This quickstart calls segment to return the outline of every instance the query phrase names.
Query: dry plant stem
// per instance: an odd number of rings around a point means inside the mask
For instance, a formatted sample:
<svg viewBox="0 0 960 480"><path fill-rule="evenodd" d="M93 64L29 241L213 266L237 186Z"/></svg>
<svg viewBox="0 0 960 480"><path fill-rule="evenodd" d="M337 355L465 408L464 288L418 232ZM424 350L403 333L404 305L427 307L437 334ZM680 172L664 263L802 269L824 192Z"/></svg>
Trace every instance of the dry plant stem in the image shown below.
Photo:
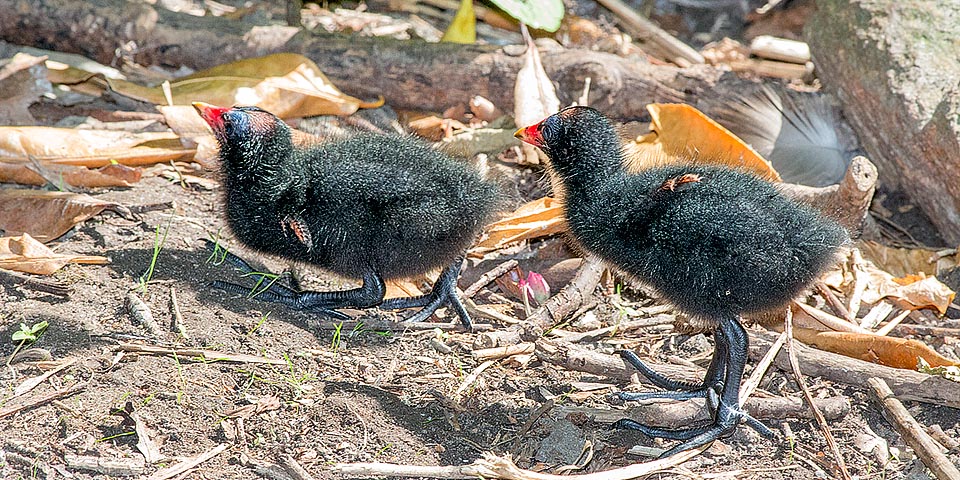
<svg viewBox="0 0 960 480"><path fill-rule="evenodd" d="M188 459L170 467L158 471L149 477L149 480L166 480L177 476L207 461L223 452L228 448L228 444L222 444L193 458Z"/></svg>
<svg viewBox="0 0 960 480"><path fill-rule="evenodd" d="M562 322L572 313L578 310L582 304L587 303L589 297L593 295L598 284L604 268L602 262L596 257L588 255L584 260L574 277L560 292L553 296L528 318L528 322L541 328L545 328Z"/></svg>
<svg viewBox="0 0 960 480"><path fill-rule="evenodd" d="M400 332L409 331L419 331L439 329L445 331L464 331L461 323L415 322L389 321L389 320L372 319L337 321L326 319L319 320L315 324L311 322L311 327L322 330L334 330L351 331L356 328L361 328L366 330ZM494 330L494 326L488 323L473 323L473 331L489 331Z"/></svg>
<svg viewBox="0 0 960 480"><path fill-rule="evenodd" d="M876 331L876 335L885 336L889 334L891 330L895 328L910 314L910 310L904 310L898 314L895 318Z"/></svg>
<svg viewBox="0 0 960 480"><path fill-rule="evenodd" d="M581 342L592 342L604 337L612 336L616 334L624 333L643 328L655 326L672 324L676 317L672 315L661 314L654 317L636 320L622 322L617 324L585 332L563 335L562 340L566 342L574 343Z"/></svg>
<svg viewBox="0 0 960 480"><path fill-rule="evenodd" d="M917 454L923 462L939 480L960 480L960 470L941 452L939 447L924 430L922 425L911 415L900 401L896 398L888 385L881 379L871 377L867 381L870 386L872 396L883 406L885 416L895 427L904 440Z"/></svg>
<svg viewBox="0 0 960 480"><path fill-rule="evenodd" d="M874 333L869 330L863 328L855 323L846 321L814 307L797 301L792 304L798 307L830 330L836 331L869 334Z"/></svg>
<svg viewBox="0 0 960 480"><path fill-rule="evenodd" d="M787 339L787 350L792 373L795 381L802 390L804 397L810 408L822 432L829 447L835 458L842 477L846 480L852 480L850 475L838 446L830 430L826 420L818 409L801 373L795 350L795 346L797 342L793 339L792 314L788 308L785 320L785 332Z"/></svg>
<svg viewBox="0 0 960 480"><path fill-rule="evenodd" d="M501 457L486 452L482 458L469 465L454 467L441 467L417 466L375 463L335 464L331 470L349 478L355 478L373 476L424 477L447 479L461 479L474 478L516 480L624 480L642 477L677 466L699 454L709 446L706 445L697 449L682 452L670 457L649 462L635 464L621 468L588 474L574 475L552 475L521 469L514 464L509 456Z"/></svg>
<svg viewBox="0 0 960 480"><path fill-rule="evenodd" d="M486 360L477 367L466 377L464 379L453 396L459 396L477 381L482 372L494 364L497 360Z"/></svg>
<svg viewBox="0 0 960 480"><path fill-rule="evenodd" d="M634 8L619 0L599 0L600 4L609 9L621 19L621 25L631 34L641 40L652 43L658 49L662 51L666 59L677 64L682 67L705 63L702 55L691 47L673 36L636 12Z"/></svg>
<svg viewBox="0 0 960 480"><path fill-rule="evenodd" d="M577 345L565 342L540 339L535 344L535 355L542 361L554 364L566 369L604 376L627 382L634 380L645 383L649 383L635 368L628 364L618 355L608 355ZM669 377L692 383L699 381L703 378L704 371L700 369L692 369L675 365L647 362L650 367Z"/></svg>
<svg viewBox="0 0 960 480"><path fill-rule="evenodd" d="M220 361L242 363L256 363L276 365L287 365L284 360L256 356L252 355L213 351L211 350L188 348L173 348L125 343L121 343L116 347L121 351L131 353L159 355L174 355L178 357L180 361L188 361L198 357L203 362Z"/></svg>
<svg viewBox="0 0 960 480"><path fill-rule="evenodd" d="M900 399L917 401L960 409L960 384L943 378L908 370L892 368L808 347L798 342L793 342L794 350L799 362L803 364L807 375L824 378L834 382L868 389L866 378L875 377L884 379ZM750 331L750 342L752 346L763 347L772 343L772 338L766 334ZM774 362L782 370L787 371L791 368L787 355L780 354ZM751 356L758 359L760 351L751 347Z"/></svg>
<svg viewBox="0 0 960 480"><path fill-rule="evenodd" d="M529 354L534 352L534 343L520 343L515 345L510 345L502 347L497 347L486 349L474 350L471 355L476 359L480 361L494 360L520 354Z"/></svg>
<svg viewBox="0 0 960 480"><path fill-rule="evenodd" d="M747 381L742 385L739 400L741 405L745 404L750 396L757 387L768 369L787 340L787 333L783 332L777 339L754 369Z"/></svg>
<svg viewBox="0 0 960 480"><path fill-rule="evenodd" d="M522 322L518 319L500 312L494 309L484 305L477 305L470 297L461 297L463 305L472 317L479 317L497 321L507 325L515 325ZM478 324L474 324L474 331L478 330L477 326ZM485 325L489 326L489 324L479 324L480 325Z"/></svg>
<svg viewBox="0 0 960 480"><path fill-rule="evenodd" d="M57 391L34 399L29 403L22 405L17 405L0 408L0 419L2 419L22 411L36 407L58 399L70 396L83 390L89 385L89 381L76 384L63 390Z"/></svg>
<svg viewBox="0 0 960 480"><path fill-rule="evenodd" d="M486 272L475 282L463 291L463 297L470 298L488 284L492 282L497 278L505 274L518 265L517 260L511 259L499 264L492 269Z"/></svg>
<svg viewBox="0 0 960 480"><path fill-rule="evenodd" d="M951 336L960 337L960 328L939 327L926 325L912 324L903 324L901 323L893 328L899 336L914 335L930 335L940 337ZM911 312L908 312L908 317Z"/></svg>
<svg viewBox="0 0 960 480"><path fill-rule="evenodd" d="M482 333L476 336L473 345L473 349L486 349L507 346L522 342L522 327L518 326L513 326L506 329L487 332Z"/></svg>
<svg viewBox="0 0 960 480"><path fill-rule="evenodd" d="M26 287L36 291L39 291L62 297L69 297L71 290L69 286L62 284L58 282L40 278L36 278L14 271L4 269L0 269L0 283Z"/></svg>
<svg viewBox="0 0 960 480"><path fill-rule="evenodd" d="M143 474L145 469L145 463L143 459L138 456L130 458L111 458L105 457L83 456L71 454L65 454L64 461L67 467L71 469L80 469L95 472L113 477L118 477L137 476Z"/></svg>
<svg viewBox="0 0 960 480"><path fill-rule="evenodd" d="M574 413L586 415L591 421L602 424L611 424L623 418L630 418L646 425L666 428L695 423L707 419L708 412L703 408L703 401L675 402L652 401L634 404L626 409L618 409L572 406L557 407L557 415L564 416ZM786 397L774 397L770 398L752 397L741 406L752 417L768 421L792 419L812 419L812 412L802 399ZM850 412L851 405L849 400L841 395L822 399L815 399L816 404L828 420L841 419Z"/></svg>
<svg viewBox="0 0 960 480"><path fill-rule="evenodd" d="M185 340L189 340L189 335L186 330L176 293L175 287L171 285L170 290L171 305L173 316L172 327L174 332L176 332Z"/></svg>
<svg viewBox="0 0 960 480"><path fill-rule="evenodd" d="M817 282L815 286L818 293L824 298L834 311L838 315L849 322L853 322L854 318L843 304L830 288L821 282Z"/></svg>

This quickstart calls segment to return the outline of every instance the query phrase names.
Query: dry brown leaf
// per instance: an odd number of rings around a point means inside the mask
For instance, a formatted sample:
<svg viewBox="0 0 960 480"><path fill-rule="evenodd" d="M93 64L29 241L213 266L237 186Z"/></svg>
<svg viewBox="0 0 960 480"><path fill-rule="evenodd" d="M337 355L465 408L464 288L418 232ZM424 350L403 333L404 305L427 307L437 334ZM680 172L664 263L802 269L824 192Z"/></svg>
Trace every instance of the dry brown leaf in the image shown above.
<svg viewBox="0 0 960 480"><path fill-rule="evenodd" d="M781 181L780 177L771 164L736 136L692 106L683 104L648 104L647 108L651 116L650 133L641 136L625 145L625 151L627 158L627 168L632 171L639 171L661 165L692 162L724 165L750 171L763 178L772 181Z"/></svg>
<svg viewBox="0 0 960 480"><path fill-rule="evenodd" d="M917 340L850 332L818 332L814 330L799 328L794 328L794 337L806 344L811 345L823 350L866 361L901 369L917 370L918 358L922 358L933 367L942 366L956 366L960 364L940 355L930 347Z"/></svg>
<svg viewBox="0 0 960 480"><path fill-rule="evenodd" d="M106 187L129 187L141 179L141 169L117 164L107 165L98 169L91 169L81 166L46 164L42 166L45 176L37 173L35 165L0 163L0 183L14 183L41 186L48 183L48 179L58 186L62 183L71 186L91 188Z"/></svg>
<svg viewBox="0 0 960 480"><path fill-rule="evenodd" d="M881 269L895 276L905 276L922 273L928 276L936 275L940 272L956 266L960 263L960 253L955 253L948 255L942 255L938 252L933 250L889 247L873 241L860 241L858 246L864 258L870 260Z"/></svg>
<svg viewBox="0 0 960 480"><path fill-rule="evenodd" d="M425 293L419 288L417 280L409 279L401 279L399 280L391 280L386 282L386 289L385 298L413 297L422 295Z"/></svg>
<svg viewBox="0 0 960 480"><path fill-rule="evenodd" d="M507 217L502 219L487 226L486 231L487 237L475 246L472 253L480 253L497 249L524 241L556 234L565 230L562 215L562 207L560 202L550 197L544 197L524 204Z"/></svg>
<svg viewBox="0 0 960 480"><path fill-rule="evenodd" d="M0 162L30 164L31 157L44 165L48 163L98 168L114 163L130 166L145 165L192 157L194 149L183 147L176 134L164 132L147 132L135 133L119 131L76 129L45 127L0 127Z"/></svg>
<svg viewBox="0 0 960 480"><path fill-rule="evenodd" d="M47 72L43 64L46 58L34 56L23 53L18 53L8 60L4 60L0 67L0 125L31 125L37 122L30 113L28 107L39 100L41 96L51 91L51 84L46 80Z"/></svg>
<svg viewBox="0 0 960 480"><path fill-rule="evenodd" d="M514 113L516 125L521 127L534 124L559 111L560 103L553 85L542 65L539 52L533 40L523 26L527 47L523 65L518 73L515 85L514 96L515 108ZM530 144L522 143L521 149L523 158L521 162L539 164L541 152Z"/></svg>
<svg viewBox="0 0 960 480"><path fill-rule="evenodd" d="M0 191L0 228L6 236L27 233L41 242L48 242L62 235L75 225L98 214L105 209L118 206L117 203L105 201L83 194L34 190L5 189Z"/></svg>
<svg viewBox="0 0 960 480"><path fill-rule="evenodd" d="M383 104L382 98L379 102L365 102L340 92L321 71L315 63L302 55L290 53L279 53L256 58L246 59L217 66L170 82L173 105L187 105L197 101L219 105L258 105L282 118L301 117L319 115L350 115L360 108L373 108ZM110 87L118 93L138 100L159 105L168 105L161 87L145 87L125 80L107 79Z"/></svg>
<svg viewBox="0 0 960 480"><path fill-rule="evenodd" d="M0 237L0 268L27 273L43 275L50 275L69 263L98 264L108 264L110 259L100 256L68 255L58 254L25 233L18 237Z"/></svg>

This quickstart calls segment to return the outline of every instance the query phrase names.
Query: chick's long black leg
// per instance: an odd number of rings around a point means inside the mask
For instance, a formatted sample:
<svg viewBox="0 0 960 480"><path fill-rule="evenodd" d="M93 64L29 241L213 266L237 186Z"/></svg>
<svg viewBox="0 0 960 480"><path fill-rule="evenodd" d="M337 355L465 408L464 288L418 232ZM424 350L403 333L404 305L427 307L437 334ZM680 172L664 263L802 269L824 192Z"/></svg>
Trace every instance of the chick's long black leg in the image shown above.
<svg viewBox="0 0 960 480"><path fill-rule="evenodd" d="M413 297L406 297L387 299L379 307L390 310L410 308L422 308L416 313L406 321L417 322L426 320L437 310L448 303L457 313L465 329L469 331L473 327L470 318L457 294L457 283L463 259L458 258L441 273L430 294Z"/></svg>
<svg viewBox="0 0 960 480"><path fill-rule="evenodd" d="M350 317L334 309L339 308L366 308L378 305L382 302L385 291L385 286L381 277L371 270L364 274L362 287L342 291L320 292L311 291L299 292L272 281L261 289L259 286L251 288L236 284L215 280L210 286L233 293L250 296L262 301L282 304L294 309L320 313L342 319L349 319ZM245 260L229 252L223 252L224 260L228 261L244 274L259 274ZM207 247L213 249L215 244L206 240Z"/></svg>
<svg viewBox="0 0 960 480"><path fill-rule="evenodd" d="M713 357L703 380L700 384L695 384L671 379L653 370L635 354L628 350L622 350L618 352L622 358L636 368L654 385L672 391L664 392L620 392L616 395L621 399L627 401L638 401L652 399L665 399L684 400L695 398L707 397L709 393L722 384L722 379L725 372L728 354L725 350L726 344L718 340L720 334L718 330L715 334L715 349Z"/></svg>
<svg viewBox="0 0 960 480"><path fill-rule="evenodd" d="M713 422L707 425L686 429L665 429L646 426L632 420L626 419L616 422L612 427L639 430L647 436L681 440L685 441L662 454L661 457L667 457L679 452L696 448L719 438L727 436L733 432L740 421L745 419L747 424L765 436L772 437L774 432L746 414L740 409L739 398L740 383L746 363L748 344L746 332L735 316L721 319L717 337L717 354L724 353L726 357L726 367L723 377L723 384Z"/></svg>

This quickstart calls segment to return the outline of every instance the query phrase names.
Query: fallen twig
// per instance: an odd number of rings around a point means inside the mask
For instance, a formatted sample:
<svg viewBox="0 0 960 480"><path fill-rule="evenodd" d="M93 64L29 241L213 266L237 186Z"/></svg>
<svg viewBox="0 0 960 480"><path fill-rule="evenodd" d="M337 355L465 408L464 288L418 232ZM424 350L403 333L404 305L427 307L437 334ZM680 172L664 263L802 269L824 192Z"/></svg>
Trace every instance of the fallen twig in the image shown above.
<svg viewBox="0 0 960 480"><path fill-rule="evenodd" d="M699 454L709 446L705 445L699 448L682 452L667 458L636 464L621 468L581 475L552 475L521 469L515 465L509 456L500 457L490 453L485 453L482 458L469 465L457 466L418 466L377 463L334 464L332 471L351 478L378 476L413 477L426 477L446 479L472 479L477 478L515 480L626 480L644 476L676 466Z"/></svg>
<svg viewBox="0 0 960 480"><path fill-rule="evenodd" d="M690 424L707 419L710 414L703 406L703 401L671 402L651 401L632 403L628 409L618 409L594 407L570 406L557 407L557 415L564 416L573 413L586 415L591 421L601 424L611 424L623 418L629 418L650 426L667 428ZM805 419L813 417L811 412L802 399L787 397L774 397L768 398L752 397L743 404L743 409L754 418L770 421L792 419ZM841 419L850 412L851 405L849 399L842 396L814 399L818 407L829 420Z"/></svg>
<svg viewBox="0 0 960 480"><path fill-rule="evenodd" d="M741 405L745 404L752 393L757 387L768 369L786 341L787 333L783 332L769 349L762 359L758 363L748 380L742 385L739 397L739 401Z"/></svg>
<svg viewBox="0 0 960 480"><path fill-rule="evenodd" d="M600 353L578 345L562 342L540 339L535 344L535 354L542 361L554 364L570 370L584 372L616 379L622 381L630 381L636 378L639 382L650 383L644 376L638 374L637 370L625 362L621 357ZM701 380L705 372L701 369L693 369L689 367L649 362L650 367L669 377L688 382L696 382Z"/></svg>
<svg viewBox="0 0 960 480"><path fill-rule="evenodd" d="M805 346L798 342L794 342L793 346L799 362L804 365L805 373L813 377L822 377L831 381L868 389L867 378L876 377L884 379L898 397L902 399L960 408L960 384L940 377L913 371L889 367L831 353ZM772 337L768 334L750 330L750 345L764 348L772 343ZM789 359L782 353L774 360L779 369L786 371L790 370ZM751 348L751 355L757 358L760 350Z"/></svg>
<svg viewBox="0 0 960 480"><path fill-rule="evenodd" d="M511 259L499 264L479 277L479 279L464 290L462 295L466 298L472 297L485 286L518 265L517 260Z"/></svg>
<svg viewBox="0 0 960 480"><path fill-rule="evenodd" d="M939 447L925 431L920 423L914 418L894 395L889 386L880 378L871 377L867 380L872 395L884 408L885 417L893 424L903 439L917 454L926 466L940 480L960 480L960 470L940 451Z"/></svg>
<svg viewBox="0 0 960 480"><path fill-rule="evenodd" d="M149 477L149 480L165 480L179 475L199 465L220 454L228 448L228 444L221 444L197 456L186 460L167 468L159 470Z"/></svg>
<svg viewBox="0 0 960 480"><path fill-rule="evenodd" d="M170 290L171 307L173 315L172 325L173 331L177 332L185 340L189 340L189 335L186 330L176 293L175 287L171 285Z"/></svg>
<svg viewBox="0 0 960 480"><path fill-rule="evenodd" d="M120 458L97 457L91 456L82 456L71 454L64 454L64 462L68 468L87 470L114 477L123 477L141 475L144 471L146 466L142 457Z"/></svg>
<svg viewBox="0 0 960 480"><path fill-rule="evenodd" d="M29 403L22 405L9 406L0 409L0 419L4 418L19 412L25 410L39 406L57 399L63 398L74 394L84 389L89 385L89 381L73 384L72 386L66 389L54 392L34 399Z"/></svg>
<svg viewBox="0 0 960 480"><path fill-rule="evenodd" d="M613 325L585 332L573 333L567 334L563 336L562 341L575 343L580 342L592 342L604 337L648 327L671 324L675 321L676 316L667 314L662 314L649 318L626 321Z"/></svg>
<svg viewBox="0 0 960 480"><path fill-rule="evenodd" d="M497 360L486 360L477 367L466 377L464 379L453 396L459 396L474 383L476 382L482 372L494 364Z"/></svg>
<svg viewBox="0 0 960 480"><path fill-rule="evenodd" d="M795 346L798 342L793 339L792 316L791 310L787 309L785 320L785 328L787 351L792 373L795 381L798 385L803 393L804 397L812 412L823 434L828 445L836 460L840 473L845 480L852 480L844 459L823 415L817 407L801 373L796 353Z"/></svg>
<svg viewBox="0 0 960 480"><path fill-rule="evenodd" d="M10 270L0 269L0 282L12 285L17 285L29 288L33 290L40 291L62 297L69 297L71 290L69 286L57 281L34 277Z"/></svg>
<svg viewBox="0 0 960 480"><path fill-rule="evenodd" d="M284 471L295 480L313 480L313 477L290 455L283 455L280 459L280 464Z"/></svg>
<svg viewBox="0 0 960 480"><path fill-rule="evenodd" d="M549 299L528 318L528 322L541 328L546 328L561 322L566 319L568 315L578 310L582 304L586 303L588 297L592 295L598 284L604 268L602 262L592 255L587 255L573 279L556 294Z"/></svg>
<svg viewBox="0 0 960 480"><path fill-rule="evenodd" d="M520 354L528 354L533 353L535 347L533 343L521 343L514 345L510 345L502 347L497 347L486 349L474 350L472 354L474 358L480 361L494 360Z"/></svg>
<svg viewBox="0 0 960 480"><path fill-rule="evenodd" d="M121 351L131 353L158 355L176 355L180 360L197 358L202 362L208 362L219 361L241 363L256 363L276 365L286 365L285 360L257 356L245 354L222 352L202 349L188 348L170 348L157 346L126 343L121 343L116 347Z"/></svg>
<svg viewBox="0 0 960 480"><path fill-rule="evenodd" d="M410 322L383 320L372 318L360 320L344 320L344 321L325 319L318 320L315 324L311 322L311 327L321 330L332 330L351 331L360 330L400 332L439 329L445 331L464 331L461 323L435 322ZM473 323L473 331L486 331L493 330L494 326L488 323Z"/></svg>

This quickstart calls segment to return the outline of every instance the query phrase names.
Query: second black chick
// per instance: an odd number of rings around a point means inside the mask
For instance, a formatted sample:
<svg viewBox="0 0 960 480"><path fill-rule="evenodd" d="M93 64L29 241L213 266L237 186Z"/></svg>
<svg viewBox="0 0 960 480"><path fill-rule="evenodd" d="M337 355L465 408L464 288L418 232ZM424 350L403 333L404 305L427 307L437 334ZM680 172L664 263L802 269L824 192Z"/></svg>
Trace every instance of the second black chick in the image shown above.
<svg viewBox="0 0 960 480"><path fill-rule="evenodd" d="M631 351L621 351L621 356L647 376L656 385L672 392L621 394L622 399L670 398L679 399L706 397L715 404L713 423L690 428L666 429L649 427L626 418L613 426L639 430L650 436L686 440L663 455L691 449L731 433L742 420L765 435L773 435L770 430L741 411L738 394L747 357L748 337L739 320L741 315L779 308L795 298L835 261L838 249L849 241L844 228L780 194L772 184L748 173L716 166L688 165L657 167L631 175L624 170L620 141L612 125L599 111L586 107L570 107L516 133L519 138L543 149L550 159L550 171L563 183L565 215L572 237L585 249L659 291L670 302L691 316L692 323L715 331L715 353L703 382L695 385L674 381L650 369Z"/></svg>
<svg viewBox="0 0 960 480"><path fill-rule="evenodd" d="M409 137L364 133L324 143L306 141L275 115L256 107L223 108L197 102L193 105L212 129L219 143L226 196L226 211L229 227L244 245L260 252L317 266L342 276L362 280L362 286L353 290L322 292L297 292L275 284L256 298L283 303L293 308L341 316L337 308L423 308L409 320L422 321L443 305L451 304L468 331L472 323L456 294L456 284L464 253L494 214L499 190L469 166ZM384 300L385 280L408 278L445 266L430 295ZM224 283L220 286L239 293L249 289Z"/></svg>

